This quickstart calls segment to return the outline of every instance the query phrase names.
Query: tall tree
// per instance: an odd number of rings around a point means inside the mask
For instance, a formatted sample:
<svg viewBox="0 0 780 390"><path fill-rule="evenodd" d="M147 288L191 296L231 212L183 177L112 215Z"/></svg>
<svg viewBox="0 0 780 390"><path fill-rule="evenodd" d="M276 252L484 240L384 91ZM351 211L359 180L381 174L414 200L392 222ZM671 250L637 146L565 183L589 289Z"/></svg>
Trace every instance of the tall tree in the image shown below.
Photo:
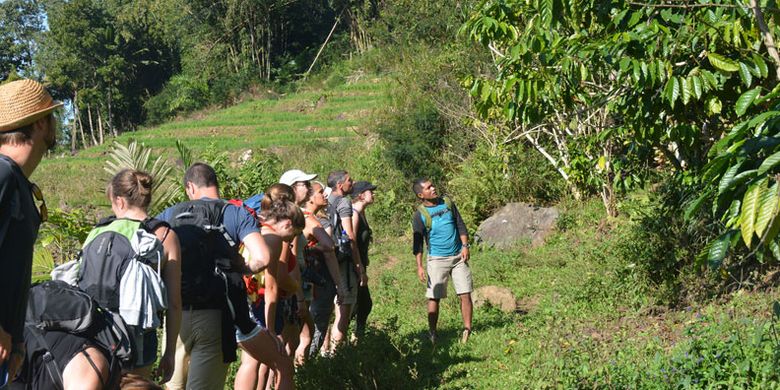
<svg viewBox="0 0 780 390"><path fill-rule="evenodd" d="M37 47L36 40L37 36L44 29L44 19L41 7L37 0L7 0L0 3L0 81L8 78L11 73L21 74L27 77L34 77L33 58Z"/></svg>

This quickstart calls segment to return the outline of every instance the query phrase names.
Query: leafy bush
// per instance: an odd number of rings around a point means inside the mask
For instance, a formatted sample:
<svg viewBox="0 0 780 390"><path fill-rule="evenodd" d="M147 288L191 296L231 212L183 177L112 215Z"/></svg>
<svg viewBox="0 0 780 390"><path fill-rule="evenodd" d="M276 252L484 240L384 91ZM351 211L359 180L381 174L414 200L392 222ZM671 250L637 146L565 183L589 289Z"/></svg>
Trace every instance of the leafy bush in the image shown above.
<svg viewBox="0 0 780 390"><path fill-rule="evenodd" d="M710 281L706 278L701 278L700 268L696 265L696 257L712 236L707 220L686 221L681 210L685 201L696 194L696 189L686 185L677 178L670 176L662 179L654 191L649 192L647 199L633 202L624 202L623 207L636 222L631 228L626 238L619 243L619 251L623 257L633 259L639 268L645 272L651 282L657 287L658 299L664 304L677 304L691 298L714 293L705 287Z"/></svg>
<svg viewBox="0 0 780 390"><path fill-rule="evenodd" d="M408 227L413 208L414 198L411 189L411 181L393 166L392 162L388 160L386 153L386 146L382 143L377 143L355 156L352 166L352 173L356 180L368 180L377 185L378 189L375 193L375 203L366 210L373 227L377 232L388 235L395 235L399 234Z"/></svg>
<svg viewBox="0 0 780 390"><path fill-rule="evenodd" d="M386 152L397 168L409 178L428 177L436 181L444 176L444 172L440 156L445 132L444 122L438 112L430 103L420 102L413 104L397 107L397 111L380 121L376 130L387 144Z"/></svg>
<svg viewBox="0 0 780 390"><path fill-rule="evenodd" d="M209 100L210 93L208 84L203 80L197 77L186 74L181 74L171 78L170 80L158 94L152 97L144 103L147 117L146 124L151 125L158 124L180 113L186 113L204 107Z"/></svg>
<svg viewBox="0 0 780 390"><path fill-rule="evenodd" d="M199 158L205 161L215 169L219 181L220 195L223 199L244 199L258 193L263 192L272 184L277 183L282 171L281 161L274 153L266 153L261 150L253 153L251 159L246 161L232 162L226 152L218 152L214 147L210 147Z"/></svg>
<svg viewBox="0 0 780 390"><path fill-rule="evenodd" d="M494 211L509 202L526 202L534 204L549 204L559 199L563 193L564 185L560 178L542 159L538 154L520 145L515 145L494 150L480 142L474 152L458 166L450 179L448 189L455 196L460 211L469 227L476 229L478 223L485 219Z"/></svg>

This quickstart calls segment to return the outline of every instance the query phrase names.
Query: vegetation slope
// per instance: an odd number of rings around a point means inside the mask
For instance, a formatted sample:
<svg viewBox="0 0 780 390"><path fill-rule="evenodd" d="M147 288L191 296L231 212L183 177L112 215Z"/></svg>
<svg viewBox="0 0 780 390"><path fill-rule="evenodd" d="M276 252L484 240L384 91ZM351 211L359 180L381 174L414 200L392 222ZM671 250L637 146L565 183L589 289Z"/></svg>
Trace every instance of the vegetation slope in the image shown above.
<svg viewBox="0 0 780 390"><path fill-rule="evenodd" d="M383 121L379 111L398 87L385 76L364 76L314 83L302 92L250 99L227 109L206 111L153 128L123 135L118 141L123 143L132 138L152 147L155 152L176 163L176 140L180 140L200 157L211 160L220 157L228 171L241 169L240 157L251 149L254 155L276 155L269 176L294 166L323 175L339 166L350 170L357 178L374 180L380 187L377 204L368 210L369 218L379 232L371 251L370 282L375 302L369 333L358 345L345 347L330 358L317 358L296 372L299 388L549 388L631 388L778 387L776 318L771 304L780 295L773 290L750 291L740 290L719 300L675 306L659 305L658 292L641 261L643 252L653 249L650 236L637 234L653 204L654 191L639 191L620 204L621 217L605 219L599 200L565 200L556 205L563 211L556 232L540 247L532 249L520 243L515 251L501 251L476 247L471 262L476 286L495 285L510 288L519 300L518 311L508 314L486 305L475 310L474 335L467 345L458 344L460 317L456 298L444 299L440 321L441 339L435 347L427 341L424 290L415 273L406 220L412 211L407 195L400 192L411 178L406 177L384 159L383 146L372 129ZM75 219L84 222L107 212L102 190L106 176L101 169L110 152L108 147L95 147L73 156L50 156L32 178L43 188L50 203L66 210L59 215L70 216L86 207L93 210ZM42 245L62 245L51 227L42 239ZM55 228L67 233L74 227L73 218L61 218ZM41 272L52 264L38 264Z"/></svg>

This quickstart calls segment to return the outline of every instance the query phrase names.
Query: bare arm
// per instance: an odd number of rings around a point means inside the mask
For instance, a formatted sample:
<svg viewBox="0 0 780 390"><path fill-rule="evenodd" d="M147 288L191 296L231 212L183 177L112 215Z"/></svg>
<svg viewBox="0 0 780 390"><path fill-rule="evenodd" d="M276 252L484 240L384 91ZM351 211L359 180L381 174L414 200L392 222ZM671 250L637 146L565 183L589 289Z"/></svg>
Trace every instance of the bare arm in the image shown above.
<svg viewBox="0 0 780 390"><path fill-rule="evenodd" d="M160 239L164 239L163 244L165 255L165 260L162 277L166 287L168 304L168 308L166 314L166 336L164 354L161 361L160 366L164 380L168 380L173 373L176 342L179 334L182 314L181 279L181 252L178 237L173 230L166 227L157 229L155 233Z"/></svg>
<svg viewBox="0 0 780 390"><path fill-rule="evenodd" d="M277 282L281 290L293 294L300 290L300 284L296 282L292 275L287 271L289 262L293 252L287 242L282 242L281 254L279 258L279 264L277 274Z"/></svg>
<svg viewBox="0 0 780 390"><path fill-rule="evenodd" d="M263 236L268 252L268 261L264 273L264 281L265 316L267 328L271 335L275 335L275 321L276 307L278 299L278 284L276 276L278 272L279 264L279 256L280 258L283 243L280 237L276 235L271 234Z"/></svg>
<svg viewBox="0 0 780 390"><path fill-rule="evenodd" d="M271 262L269 248L262 236L258 232L253 232L243 238L243 244L249 250L250 258L247 263L250 273L256 273L261 272L265 267L269 266ZM278 262L278 254L275 261ZM274 274L276 273L276 269L274 269Z"/></svg>

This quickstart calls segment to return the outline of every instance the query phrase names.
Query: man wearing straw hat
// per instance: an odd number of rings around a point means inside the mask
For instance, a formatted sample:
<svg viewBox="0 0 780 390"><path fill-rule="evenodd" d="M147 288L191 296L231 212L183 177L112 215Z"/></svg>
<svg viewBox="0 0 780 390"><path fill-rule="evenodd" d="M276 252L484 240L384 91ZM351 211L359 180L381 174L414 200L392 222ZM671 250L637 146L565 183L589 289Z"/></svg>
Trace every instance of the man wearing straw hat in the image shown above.
<svg viewBox="0 0 780 390"><path fill-rule="evenodd" d="M24 356L23 329L28 292L30 287L33 248L40 224L48 217L40 189L28 180L46 152L55 145L55 130L52 112L63 104L54 101L40 83L32 80L19 80L0 86L0 296L4 302L0 306L0 386L6 379L10 381L15 377Z"/></svg>

